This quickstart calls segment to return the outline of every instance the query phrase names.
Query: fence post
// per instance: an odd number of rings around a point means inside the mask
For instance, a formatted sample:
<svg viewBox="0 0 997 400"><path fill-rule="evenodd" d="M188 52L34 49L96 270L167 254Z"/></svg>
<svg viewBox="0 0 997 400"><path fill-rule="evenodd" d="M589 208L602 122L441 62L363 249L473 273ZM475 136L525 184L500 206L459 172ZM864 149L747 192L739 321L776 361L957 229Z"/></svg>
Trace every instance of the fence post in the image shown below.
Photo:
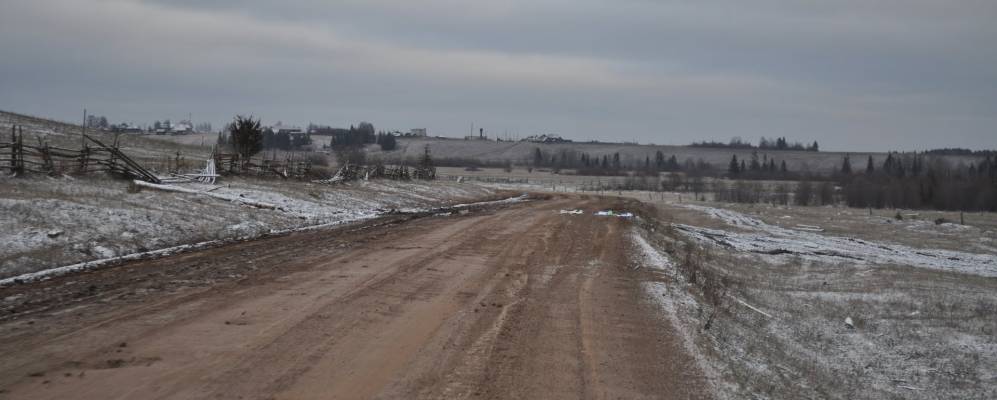
<svg viewBox="0 0 997 400"><path fill-rule="evenodd" d="M15 162L14 169L15 167L15 172L19 173L23 172L24 165L23 164L23 127L18 127L18 133L16 143L16 152L17 154L14 158Z"/></svg>
<svg viewBox="0 0 997 400"><path fill-rule="evenodd" d="M10 166L12 175L15 171L16 167L16 125L12 125L11 140L11 151Z"/></svg>

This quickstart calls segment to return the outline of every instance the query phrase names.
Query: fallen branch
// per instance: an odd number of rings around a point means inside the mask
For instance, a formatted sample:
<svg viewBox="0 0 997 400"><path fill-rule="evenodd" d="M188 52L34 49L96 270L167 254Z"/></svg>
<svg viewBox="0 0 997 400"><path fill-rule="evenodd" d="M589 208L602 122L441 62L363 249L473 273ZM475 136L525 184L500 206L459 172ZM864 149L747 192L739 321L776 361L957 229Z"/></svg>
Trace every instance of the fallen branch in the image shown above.
<svg viewBox="0 0 997 400"><path fill-rule="evenodd" d="M774 318L773 316L737 298L733 296L729 295L727 296L744 306L756 312L769 318Z"/></svg>
<svg viewBox="0 0 997 400"><path fill-rule="evenodd" d="M263 202L256 201L238 197L191 189L170 185L163 185L155 184L135 179L134 183L139 186L146 187L159 190L176 192L207 196L223 200L236 202L258 208L285 211L284 209L275 205Z"/></svg>

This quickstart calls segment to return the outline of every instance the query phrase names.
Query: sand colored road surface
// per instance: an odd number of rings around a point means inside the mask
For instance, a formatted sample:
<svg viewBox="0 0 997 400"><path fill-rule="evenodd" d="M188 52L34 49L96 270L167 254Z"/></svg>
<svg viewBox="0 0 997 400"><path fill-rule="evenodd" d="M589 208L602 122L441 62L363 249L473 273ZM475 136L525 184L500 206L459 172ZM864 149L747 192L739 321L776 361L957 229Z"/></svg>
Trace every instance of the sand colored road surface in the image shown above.
<svg viewBox="0 0 997 400"><path fill-rule="evenodd" d="M609 199L564 197L460 214L403 221L387 219L356 228L292 234L0 289L5 308L0 327L0 398L21 399L454 399L707 398L706 383L665 318L640 287L648 272L633 268L628 240L631 220L592 216L592 211L616 205ZM585 209L584 215L563 215L559 209Z"/></svg>

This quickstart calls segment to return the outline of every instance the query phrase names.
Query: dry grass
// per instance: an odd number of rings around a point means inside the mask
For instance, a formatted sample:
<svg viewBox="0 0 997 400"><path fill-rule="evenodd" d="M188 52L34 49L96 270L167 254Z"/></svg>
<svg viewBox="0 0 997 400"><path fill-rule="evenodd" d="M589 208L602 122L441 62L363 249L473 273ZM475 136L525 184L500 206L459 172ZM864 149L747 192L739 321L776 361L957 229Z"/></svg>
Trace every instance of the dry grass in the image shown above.
<svg viewBox="0 0 997 400"><path fill-rule="evenodd" d="M656 246L670 254L689 284L684 287L695 296L696 304L681 309L697 325L705 352L723 367L725 379L734 384L737 398L864 398L871 399L994 398L997 394L997 295L997 279L894 265L865 265L833 264L803 260L789 256L750 255L690 242L667 227L666 220L697 225L715 225L717 221L662 206L657 213L658 227L651 236ZM737 302L717 302L703 285L694 283L690 275L712 275L724 278L730 296L772 315L771 319ZM845 325L845 318L853 319L854 329Z"/></svg>

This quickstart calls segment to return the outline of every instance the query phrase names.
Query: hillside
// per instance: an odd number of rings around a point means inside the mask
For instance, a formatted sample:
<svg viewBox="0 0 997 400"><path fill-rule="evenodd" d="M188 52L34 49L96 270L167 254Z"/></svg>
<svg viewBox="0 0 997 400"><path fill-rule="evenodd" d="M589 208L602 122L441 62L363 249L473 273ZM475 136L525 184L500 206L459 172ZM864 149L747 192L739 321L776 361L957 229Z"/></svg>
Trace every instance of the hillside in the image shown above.
<svg viewBox="0 0 997 400"><path fill-rule="evenodd" d="M551 154L558 154L565 150L588 154L594 157L611 156L618 152L624 165L631 164L642 164L647 156L653 161L657 151L661 151L667 157L674 155L680 163L688 159L696 160L700 158L717 168L725 169L733 154L740 159L749 160L753 151L749 149L725 149L667 145L648 145L593 143L569 143L549 144L522 142L471 141L459 139L435 138L400 138L398 150L386 153L386 157L396 157L401 154L407 157L417 157L423 150L425 145L429 145L434 156L438 158L471 158L487 162L509 161L520 163L531 159L536 148ZM872 156L877 166L882 164L888 154L880 152L818 152L796 151L759 151L760 156L765 154L779 162L785 160L789 169L796 171L808 170L814 172L826 173L839 168L845 155L850 155L853 167L864 168L868 157ZM977 161L980 157L964 156L939 156L953 163Z"/></svg>
<svg viewBox="0 0 997 400"><path fill-rule="evenodd" d="M50 145L70 149L80 149L82 126L74 124L0 110L0 141L10 141L11 127L16 126L23 130L25 144L35 144L39 142L46 142ZM125 154L153 169L165 159L175 157L178 151L186 159L205 158L210 154L210 148L189 144L158 140L153 136L129 134L120 134L118 138L120 147ZM115 135L111 133L96 131L88 128L87 135L109 145L114 141Z"/></svg>

